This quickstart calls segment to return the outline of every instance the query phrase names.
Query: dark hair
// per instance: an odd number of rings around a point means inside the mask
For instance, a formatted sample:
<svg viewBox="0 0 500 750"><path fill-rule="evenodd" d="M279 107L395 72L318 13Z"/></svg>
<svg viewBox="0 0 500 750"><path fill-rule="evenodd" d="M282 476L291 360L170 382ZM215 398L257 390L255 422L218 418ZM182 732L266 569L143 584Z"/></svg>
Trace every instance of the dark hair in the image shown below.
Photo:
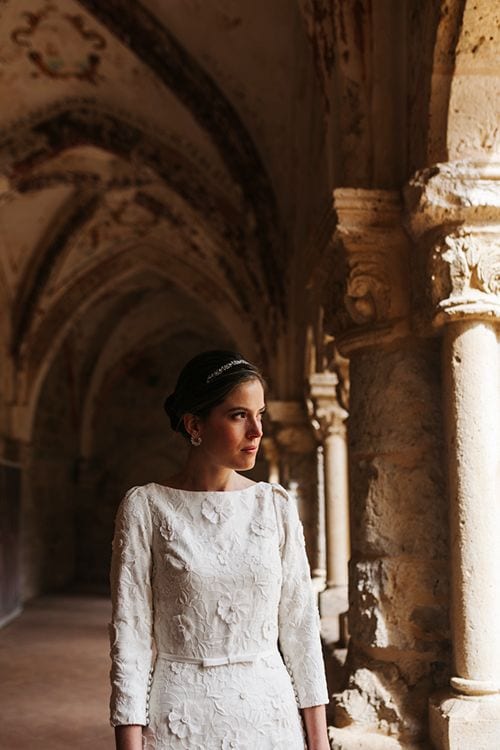
<svg viewBox="0 0 500 750"><path fill-rule="evenodd" d="M265 388L265 381L258 368L247 360L238 352L223 350L210 350L197 355L184 366L178 378L174 392L167 397L164 403L164 408L170 419L172 429L189 438L184 426L183 417L186 413L194 414L202 418L206 417L214 407L223 402L229 393L236 387L245 382L257 379Z"/></svg>

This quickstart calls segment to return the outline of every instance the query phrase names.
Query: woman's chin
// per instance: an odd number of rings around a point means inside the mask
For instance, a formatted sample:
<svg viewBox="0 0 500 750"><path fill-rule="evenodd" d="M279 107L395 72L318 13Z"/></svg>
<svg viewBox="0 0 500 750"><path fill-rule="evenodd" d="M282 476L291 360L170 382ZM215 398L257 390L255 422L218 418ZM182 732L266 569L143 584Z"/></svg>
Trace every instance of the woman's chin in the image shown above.
<svg viewBox="0 0 500 750"><path fill-rule="evenodd" d="M254 453L243 454L241 461L241 469L248 470L254 467L256 460L256 452L252 452Z"/></svg>

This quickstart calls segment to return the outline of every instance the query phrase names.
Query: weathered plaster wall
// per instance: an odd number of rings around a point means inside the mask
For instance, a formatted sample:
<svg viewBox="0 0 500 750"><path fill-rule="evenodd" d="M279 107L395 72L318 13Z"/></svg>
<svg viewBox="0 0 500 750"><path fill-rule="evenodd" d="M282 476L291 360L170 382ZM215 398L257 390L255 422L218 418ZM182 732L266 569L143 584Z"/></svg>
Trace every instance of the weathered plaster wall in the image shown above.
<svg viewBox="0 0 500 750"><path fill-rule="evenodd" d="M41 592L59 588L73 579L75 568L75 520L76 498L75 472L78 447L78 425L72 374L67 355L67 351L64 347L56 358L42 390L34 428L33 441L28 451L26 471L23 480L21 540L22 550L22 597L27 599Z"/></svg>

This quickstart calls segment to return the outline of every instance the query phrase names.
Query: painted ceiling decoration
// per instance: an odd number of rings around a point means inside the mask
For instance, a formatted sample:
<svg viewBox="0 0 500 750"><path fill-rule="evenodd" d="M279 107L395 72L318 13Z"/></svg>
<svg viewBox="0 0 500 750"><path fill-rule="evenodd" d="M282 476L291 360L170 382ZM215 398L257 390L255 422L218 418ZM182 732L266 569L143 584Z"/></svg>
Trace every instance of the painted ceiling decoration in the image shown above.
<svg viewBox="0 0 500 750"><path fill-rule="evenodd" d="M100 52L106 48L106 42L103 36L87 27L85 19L80 15L61 12L56 5L50 4L36 12L25 11L23 15L25 24L14 29L11 34L12 41L18 46L27 48L28 58L38 71L33 76L41 75L56 79L68 79L72 78L97 84L100 61ZM83 49L79 43L83 40Z"/></svg>

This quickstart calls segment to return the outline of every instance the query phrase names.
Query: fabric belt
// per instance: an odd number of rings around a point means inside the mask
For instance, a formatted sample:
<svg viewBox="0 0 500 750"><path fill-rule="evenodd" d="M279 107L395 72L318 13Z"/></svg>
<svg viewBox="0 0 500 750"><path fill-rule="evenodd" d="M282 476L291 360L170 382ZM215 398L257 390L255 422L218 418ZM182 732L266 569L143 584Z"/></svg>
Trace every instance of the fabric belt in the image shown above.
<svg viewBox="0 0 500 750"><path fill-rule="evenodd" d="M267 657L279 652L275 649L270 649L265 651L249 654L241 654L216 657L210 657L200 658L168 653L162 651L158 652L156 657L175 662L182 662L196 664L206 667L217 666L239 663L253 662L260 658Z"/></svg>

